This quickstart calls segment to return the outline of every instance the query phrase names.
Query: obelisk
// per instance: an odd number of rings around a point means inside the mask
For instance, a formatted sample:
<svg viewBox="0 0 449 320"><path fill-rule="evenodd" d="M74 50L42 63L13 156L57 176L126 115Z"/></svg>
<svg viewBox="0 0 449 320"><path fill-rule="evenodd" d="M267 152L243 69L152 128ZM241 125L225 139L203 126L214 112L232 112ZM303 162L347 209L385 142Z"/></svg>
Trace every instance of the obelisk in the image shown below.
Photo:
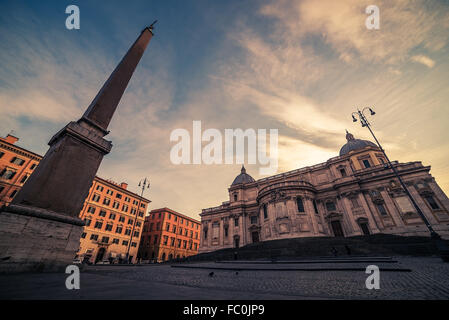
<svg viewBox="0 0 449 320"><path fill-rule="evenodd" d="M71 264L78 250L84 223L78 216L103 157L111 151L112 144L103 137L108 134L107 128L126 88L153 34L153 25L145 28L109 77L81 118L77 121L70 122L49 140L50 147L42 160L8 207L0 208L0 272L47 271L60 270Z"/></svg>

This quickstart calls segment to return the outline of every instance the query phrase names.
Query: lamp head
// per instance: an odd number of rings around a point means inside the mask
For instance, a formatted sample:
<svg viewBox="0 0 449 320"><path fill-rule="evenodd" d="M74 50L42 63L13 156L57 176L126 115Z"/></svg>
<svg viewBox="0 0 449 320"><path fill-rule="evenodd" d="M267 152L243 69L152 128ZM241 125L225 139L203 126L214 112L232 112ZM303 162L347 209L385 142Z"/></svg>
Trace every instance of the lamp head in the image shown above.
<svg viewBox="0 0 449 320"><path fill-rule="evenodd" d="M353 114L352 116L353 122L357 122L357 120Z"/></svg>
<svg viewBox="0 0 449 320"><path fill-rule="evenodd" d="M370 107L369 109L370 113L372 116L376 114Z"/></svg>

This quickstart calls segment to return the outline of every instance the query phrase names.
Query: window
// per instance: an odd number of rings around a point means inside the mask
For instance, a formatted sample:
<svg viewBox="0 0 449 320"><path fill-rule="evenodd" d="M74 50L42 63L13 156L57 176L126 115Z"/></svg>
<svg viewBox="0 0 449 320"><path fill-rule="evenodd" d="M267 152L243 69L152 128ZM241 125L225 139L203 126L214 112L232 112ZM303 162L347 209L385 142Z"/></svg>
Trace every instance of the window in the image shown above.
<svg viewBox="0 0 449 320"><path fill-rule="evenodd" d="M250 219L251 224L257 224L257 216L251 216Z"/></svg>
<svg viewBox="0 0 449 320"><path fill-rule="evenodd" d="M121 199L122 198L122 194L118 193L116 193L116 198Z"/></svg>
<svg viewBox="0 0 449 320"><path fill-rule="evenodd" d="M143 208L147 207L146 206L145 203L141 203L140 207Z"/></svg>
<svg viewBox="0 0 449 320"><path fill-rule="evenodd" d="M343 168L342 168L339 170L342 177L346 177L347 175L346 170Z"/></svg>
<svg viewBox="0 0 449 320"><path fill-rule="evenodd" d="M238 195L236 194L234 194L234 201L237 201L238 199Z"/></svg>
<svg viewBox="0 0 449 320"><path fill-rule="evenodd" d="M119 239L118 238L114 238L112 242L114 244L119 244Z"/></svg>
<svg viewBox="0 0 449 320"><path fill-rule="evenodd" d="M166 245L168 244L168 236L164 236L163 239L163 244Z"/></svg>
<svg viewBox="0 0 449 320"><path fill-rule="evenodd" d="M313 205L315 214L319 214L318 207L317 209L317 204L315 200L312 201Z"/></svg>
<svg viewBox="0 0 449 320"><path fill-rule="evenodd" d="M139 217L143 217L144 216L144 212L143 211L139 211L139 215L138 213Z"/></svg>
<svg viewBox="0 0 449 320"><path fill-rule="evenodd" d="M440 207L432 195L428 195L424 196L424 197L433 210L437 210L441 208Z"/></svg>
<svg viewBox="0 0 449 320"><path fill-rule="evenodd" d="M109 223L108 223L105 228L105 231L112 231L112 229L113 225Z"/></svg>
<svg viewBox="0 0 449 320"><path fill-rule="evenodd" d="M298 212L305 212L303 201L304 200L300 197L297 197L297 206Z"/></svg>
<svg viewBox="0 0 449 320"><path fill-rule="evenodd" d="M110 198L106 198L106 196L103 201L104 206L105 205L109 205L110 203Z"/></svg>
<svg viewBox="0 0 449 320"><path fill-rule="evenodd" d="M17 191L17 189L15 190L13 190L10 195L10 198L12 198L16 195Z"/></svg>
<svg viewBox="0 0 449 320"><path fill-rule="evenodd" d="M181 239L178 239L177 243L177 247L180 248L181 246Z"/></svg>
<svg viewBox="0 0 449 320"><path fill-rule="evenodd" d="M23 176L20 182L21 183L23 183L27 180L28 176L29 175L24 175L26 176Z"/></svg>
<svg viewBox="0 0 449 320"><path fill-rule="evenodd" d="M94 234L91 234L90 240L97 240L98 239L98 235Z"/></svg>
<svg viewBox="0 0 449 320"><path fill-rule="evenodd" d="M91 219L90 218L86 218L84 219L85 223L85 226L90 226L91 222Z"/></svg>
<svg viewBox="0 0 449 320"><path fill-rule="evenodd" d="M158 236L156 235L155 234L153 244L156 245L157 244Z"/></svg>
<svg viewBox="0 0 449 320"><path fill-rule="evenodd" d="M171 241L170 245L173 246L174 246L175 242L175 238L171 237L171 239L170 237Z"/></svg>
<svg viewBox="0 0 449 320"><path fill-rule="evenodd" d="M326 210L329 211L336 211L336 207L334 202L330 201L326 202Z"/></svg>
<svg viewBox="0 0 449 320"><path fill-rule="evenodd" d="M160 230L160 224L158 221L157 225L156 230Z"/></svg>
<svg viewBox="0 0 449 320"><path fill-rule="evenodd" d="M106 211L102 210L100 210L99 215L101 217L105 217L106 215Z"/></svg>
<svg viewBox="0 0 449 320"><path fill-rule="evenodd" d="M123 199L127 202L130 202L130 198L129 197L125 197L125 199Z"/></svg>
<svg viewBox="0 0 449 320"><path fill-rule="evenodd" d="M227 237L228 237L228 228L226 225L224 228L224 236Z"/></svg>
<svg viewBox="0 0 449 320"><path fill-rule="evenodd" d="M84 232L83 234L82 232L81 238L84 238L82 239L86 238L86 235L88 235Z"/></svg>
<svg viewBox="0 0 449 320"><path fill-rule="evenodd" d="M4 190L4 186L0 186L0 193Z"/></svg>
<svg viewBox="0 0 449 320"><path fill-rule="evenodd" d="M203 232L204 232L204 239L207 239L207 233L208 235L207 230L206 228Z"/></svg>
<svg viewBox="0 0 449 320"><path fill-rule="evenodd" d="M127 246L129 242L127 240L123 240L122 243L122 245Z"/></svg>
<svg viewBox="0 0 449 320"><path fill-rule="evenodd" d="M109 237L103 236L101 242L106 243L110 242L109 241Z"/></svg>
<svg viewBox="0 0 449 320"><path fill-rule="evenodd" d="M125 222L125 217L121 216L120 215L119 222L123 222L121 223Z"/></svg>
<svg viewBox="0 0 449 320"><path fill-rule="evenodd" d="M116 216L116 214L112 213L110 213L109 218L109 219L114 220Z"/></svg>
<svg viewBox="0 0 449 320"><path fill-rule="evenodd" d="M365 168L370 168L371 166L371 165L369 160L365 159L366 160L362 160L363 164L364 164Z"/></svg>
<svg viewBox="0 0 449 320"><path fill-rule="evenodd" d="M131 233L131 229L127 228L125 231L125 235L130 235Z"/></svg>
<svg viewBox="0 0 449 320"><path fill-rule="evenodd" d="M119 209L119 207L120 203L118 201L114 201L113 204L113 208L115 209Z"/></svg>
<svg viewBox="0 0 449 320"><path fill-rule="evenodd" d="M183 235L182 234L183 229L181 228L179 228L179 234Z"/></svg>
<svg viewBox="0 0 449 320"><path fill-rule="evenodd" d="M132 208L131 210L131 214L135 215L137 211L136 208Z"/></svg>
<svg viewBox="0 0 449 320"><path fill-rule="evenodd" d="M235 227L238 227L239 225L239 218L237 217L234 218L234 223Z"/></svg>
<svg viewBox="0 0 449 320"><path fill-rule="evenodd" d="M0 158L2 158L5 153L0 151Z"/></svg>
<svg viewBox="0 0 449 320"><path fill-rule="evenodd" d="M137 200L133 200L133 205L137 205L138 203L138 201Z"/></svg>
<svg viewBox="0 0 449 320"><path fill-rule="evenodd" d="M33 163L30 168L30 170L32 170L36 167L36 163Z"/></svg>
<svg viewBox="0 0 449 320"><path fill-rule="evenodd" d="M137 245L137 243L136 242L132 242L131 245L132 247L136 247Z"/></svg>
<svg viewBox="0 0 449 320"><path fill-rule="evenodd" d="M137 221L136 222L136 226L139 227L141 226L141 222Z"/></svg>
<svg viewBox="0 0 449 320"><path fill-rule="evenodd" d="M128 224L131 225L132 225L134 221L132 219L128 219Z"/></svg>
<svg viewBox="0 0 449 320"><path fill-rule="evenodd" d="M381 215L387 215L387 212L383 204L378 203L377 205L376 203L376 206L378 210Z"/></svg>
<svg viewBox="0 0 449 320"><path fill-rule="evenodd" d="M176 227L177 226L173 225L173 229L172 232L175 233L176 233Z"/></svg>
<svg viewBox="0 0 449 320"><path fill-rule="evenodd" d="M118 226L117 225L116 230L115 232L119 234L123 233L122 232L122 226Z"/></svg>
<svg viewBox="0 0 449 320"><path fill-rule="evenodd" d="M128 212L128 205L124 204L123 203L122 210L122 211L127 212Z"/></svg>
<svg viewBox="0 0 449 320"><path fill-rule="evenodd" d="M96 221L94 228L101 229L102 227L103 222L101 221Z"/></svg>
<svg viewBox="0 0 449 320"><path fill-rule="evenodd" d="M112 196L113 195L113 191L109 189L107 190L107 194Z"/></svg>
<svg viewBox="0 0 449 320"><path fill-rule="evenodd" d="M168 222L166 225L166 231L169 231L170 227L170 225Z"/></svg>
<svg viewBox="0 0 449 320"><path fill-rule="evenodd" d="M10 180L15 176L16 172L12 170L8 169L5 169L1 172L0 177L0 178L7 179L5 180Z"/></svg>
<svg viewBox="0 0 449 320"><path fill-rule="evenodd" d="M183 249L186 249L187 243L187 241L185 240L183 240Z"/></svg>
<svg viewBox="0 0 449 320"><path fill-rule="evenodd" d="M20 166L24 164L25 160L15 157L10 161L12 163Z"/></svg>
<svg viewBox="0 0 449 320"><path fill-rule="evenodd" d="M357 199L358 198L351 198L350 201L351 199L351 203L353 208L357 208L361 206L360 205Z"/></svg>
<svg viewBox="0 0 449 320"><path fill-rule="evenodd" d="M87 213L91 213L94 214L96 210L95 207L90 206L87 211L89 212Z"/></svg>
<svg viewBox="0 0 449 320"><path fill-rule="evenodd" d="M137 237L138 237L140 233L138 232L140 231L134 231L134 235L132 236Z"/></svg>
<svg viewBox="0 0 449 320"><path fill-rule="evenodd" d="M195 243L194 246L194 250L197 250L197 243Z"/></svg>
<svg viewBox="0 0 449 320"><path fill-rule="evenodd" d="M267 219L268 217L267 210L267 206L265 203L263 206L263 213L264 219Z"/></svg>
<svg viewBox="0 0 449 320"><path fill-rule="evenodd" d="M92 201L97 202L99 202L100 198L100 195L96 194L94 194L92 198Z"/></svg>
<svg viewBox="0 0 449 320"><path fill-rule="evenodd" d="M97 185L96 190L100 191L100 192L104 190L104 187L100 185Z"/></svg>

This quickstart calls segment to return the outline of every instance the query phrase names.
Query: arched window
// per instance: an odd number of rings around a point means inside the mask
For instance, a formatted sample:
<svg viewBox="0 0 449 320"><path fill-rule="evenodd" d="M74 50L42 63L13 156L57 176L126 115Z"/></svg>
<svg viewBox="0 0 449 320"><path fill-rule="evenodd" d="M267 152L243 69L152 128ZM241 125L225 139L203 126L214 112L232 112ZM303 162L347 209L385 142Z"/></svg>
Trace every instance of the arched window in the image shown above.
<svg viewBox="0 0 449 320"><path fill-rule="evenodd" d="M238 199L238 195L236 194L234 194L234 201L237 201Z"/></svg>
<svg viewBox="0 0 449 320"><path fill-rule="evenodd" d="M317 209L317 204L315 200L312 201L315 213L315 214L319 214L318 207Z"/></svg>
<svg viewBox="0 0 449 320"><path fill-rule="evenodd" d="M263 211L264 219L267 219L268 217L267 209L267 205L265 203L263 206Z"/></svg>
<svg viewBox="0 0 449 320"><path fill-rule="evenodd" d="M305 212L303 201L304 200L300 197L296 197L298 198L296 199L298 212Z"/></svg>

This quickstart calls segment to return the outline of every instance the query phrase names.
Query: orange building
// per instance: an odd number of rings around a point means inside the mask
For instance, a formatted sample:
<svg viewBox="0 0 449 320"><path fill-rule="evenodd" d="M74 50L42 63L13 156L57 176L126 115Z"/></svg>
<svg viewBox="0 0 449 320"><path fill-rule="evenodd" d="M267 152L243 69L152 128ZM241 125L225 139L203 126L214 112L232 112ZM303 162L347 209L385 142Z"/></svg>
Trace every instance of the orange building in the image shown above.
<svg viewBox="0 0 449 320"><path fill-rule="evenodd" d="M125 259L129 249L129 257L131 262L135 261L139 246L141 233L149 200L129 191L126 183L118 184L101 178L95 177L79 217L86 222L80 243L80 247L77 257L93 262L104 261L118 262ZM5 138L0 137L0 206L9 204L43 157L16 145L18 138L10 134Z"/></svg>
<svg viewBox="0 0 449 320"><path fill-rule="evenodd" d="M200 240L201 228L200 222L196 220L172 210L168 208L159 208L151 211L145 220L140 246L138 258L144 261L148 261L161 262L177 258L184 258L198 253Z"/></svg>
<svg viewBox="0 0 449 320"><path fill-rule="evenodd" d="M6 138L0 137L0 207L4 205L8 205L26 181L42 158L41 156L16 145L16 142L20 139L10 134L8 134Z"/></svg>
<svg viewBox="0 0 449 320"><path fill-rule="evenodd" d="M136 259L145 218L146 211L150 202L151 201L127 190L127 183L118 184L95 176L95 178L80 214L80 218L84 220L86 224L82 235L78 257L83 261L89 261L93 263L105 261L112 263L125 261L129 249L129 260L134 263Z"/></svg>

